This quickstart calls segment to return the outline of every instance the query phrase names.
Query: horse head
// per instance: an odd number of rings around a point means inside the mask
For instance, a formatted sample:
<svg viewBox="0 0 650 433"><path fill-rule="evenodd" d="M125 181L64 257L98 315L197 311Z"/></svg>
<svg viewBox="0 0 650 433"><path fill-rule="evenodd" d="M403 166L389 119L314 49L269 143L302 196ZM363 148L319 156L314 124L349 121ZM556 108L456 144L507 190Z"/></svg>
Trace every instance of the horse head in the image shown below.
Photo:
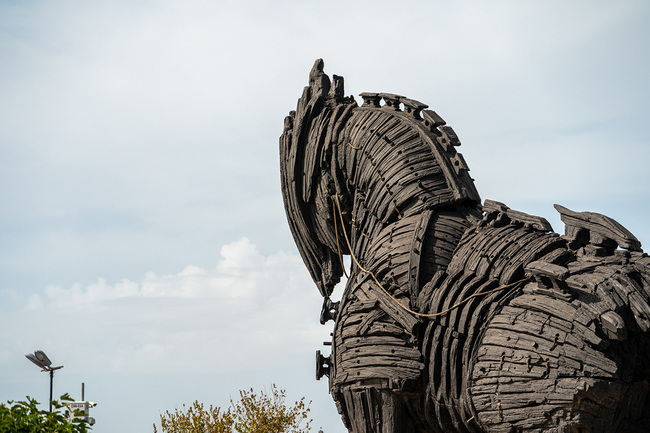
<svg viewBox="0 0 650 433"><path fill-rule="evenodd" d="M301 255L322 295L328 297L343 273L341 255L364 250L358 242L400 219L430 210L449 208L461 203L474 207L480 205L480 199L468 172L468 167L456 148L460 143L455 133L442 118L424 104L402 96L385 93L362 93L363 105L358 106L353 97L344 95L344 82L342 77L333 74L332 81L323 71L323 61L319 58L310 71L309 82L297 104L297 108L286 117L284 131L280 139L280 155L284 203L291 230Z"/></svg>

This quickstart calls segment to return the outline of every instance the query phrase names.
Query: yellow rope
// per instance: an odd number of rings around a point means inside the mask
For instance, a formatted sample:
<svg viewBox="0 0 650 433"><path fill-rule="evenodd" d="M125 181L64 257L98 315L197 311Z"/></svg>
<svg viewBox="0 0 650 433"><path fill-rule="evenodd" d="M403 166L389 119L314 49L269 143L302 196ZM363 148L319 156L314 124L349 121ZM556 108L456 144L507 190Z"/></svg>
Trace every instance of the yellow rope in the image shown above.
<svg viewBox="0 0 650 433"><path fill-rule="evenodd" d="M345 229L343 229L344 236L350 252L352 259L360 270L370 275L375 282L382 290L389 297L400 307L406 311L418 317L423 317L430 318L444 315L468 302L472 299L479 296L484 296L499 291L511 288L527 280L526 278L520 280L485 292L476 293L457 303L445 310L437 313L425 314L414 311L400 303L392 294L388 292L378 280L373 272L362 267L358 261L354 253ZM332 196L333 205L337 210L342 226L344 227L344 221L337 193ZM337 248L338 246L338 235L337 237Z"/></svg>

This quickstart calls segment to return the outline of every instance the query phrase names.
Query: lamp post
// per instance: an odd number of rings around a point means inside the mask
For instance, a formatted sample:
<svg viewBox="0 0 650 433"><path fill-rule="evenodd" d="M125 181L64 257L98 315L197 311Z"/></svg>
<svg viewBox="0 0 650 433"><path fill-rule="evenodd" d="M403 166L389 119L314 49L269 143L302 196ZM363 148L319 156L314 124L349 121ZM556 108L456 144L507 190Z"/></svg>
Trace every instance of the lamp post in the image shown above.
<svg viewBox="0 0 650 433"><path fill-rule="evenodd" d="M36 350L33 354L26 354L25 357L44 371L49 372L50 380L49 412L52 412L53 382L54 371L63 368L63 366L52 367L51 364L52 364L50 360L44 352L40 350Z"/></svg>

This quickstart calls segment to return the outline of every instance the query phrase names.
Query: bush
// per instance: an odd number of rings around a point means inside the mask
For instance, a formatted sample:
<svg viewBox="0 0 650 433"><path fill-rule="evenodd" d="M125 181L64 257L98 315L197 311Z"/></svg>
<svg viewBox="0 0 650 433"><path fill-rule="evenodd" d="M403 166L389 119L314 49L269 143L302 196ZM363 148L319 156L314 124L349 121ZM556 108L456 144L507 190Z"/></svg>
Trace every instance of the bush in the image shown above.
<svg viewBox="0 0 650 433"><path fill-rule="evenodd" d="M218 407L211 406L206 410L203 404L196 401L188 408L184 405L181 410L175 409L173 413L167 411L160 417L162 433L305 433L309 432L311 420L307 420L309 411L309 404L304 402L304 397L290 406L285 405L286 392L273 385L269 393L263 392L257 393L252 390L246 391L240 391L240 398L237 402L231 399L230 405L225 411ZM158 432L154 424L154 433Z"/></svg>
<svg viewBox="0 0 650 433"><path fill-rule="evenodd" d="M39 410L37 406L39 403L27 395L27 401L20 401L15 403L11 400L6 404L0 404L0 433L88 433L87 425L81 421L69 422L67 417L68 413L67 409L63 402L73 400L68 394L64 394L59 401L52 401L53 411Z"/></svg>

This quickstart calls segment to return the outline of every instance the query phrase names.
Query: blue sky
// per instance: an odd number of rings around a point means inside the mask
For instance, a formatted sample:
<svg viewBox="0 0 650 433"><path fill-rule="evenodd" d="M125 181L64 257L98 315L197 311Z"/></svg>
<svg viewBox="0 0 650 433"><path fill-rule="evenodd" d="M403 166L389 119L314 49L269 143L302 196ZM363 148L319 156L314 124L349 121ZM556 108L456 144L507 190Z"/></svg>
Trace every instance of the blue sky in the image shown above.
<svg viewBox="0 0 650 433"><path fill-rule="evenodd" d="M0 314L0 402L30 395L46 404L48 379L22 356L40 348L65 367L55 375L55 393L80 394L80 382L86 382L86 397L97 402L95 432L147 431L161 412L196 400L223 405L241 389L278 384L295 400L303 395L312 401L313 424L328 433L344 432L324 381L314 381L314 353L332 330L317 323L321 300L297 254L285 219L279 184L278 140L286 113L294 108L315 58L324 58L326 73L345 76L347 95L376 90L401 94L427 103L455 129L463 143L461 148L482 197L505 202L509 207L546 217L560 233L563 229L552 204L609 214L648 244L650 136L650 33L650 4L644 1L445 2L437 1L204 1L18 2L0 1Z"/></svg>

